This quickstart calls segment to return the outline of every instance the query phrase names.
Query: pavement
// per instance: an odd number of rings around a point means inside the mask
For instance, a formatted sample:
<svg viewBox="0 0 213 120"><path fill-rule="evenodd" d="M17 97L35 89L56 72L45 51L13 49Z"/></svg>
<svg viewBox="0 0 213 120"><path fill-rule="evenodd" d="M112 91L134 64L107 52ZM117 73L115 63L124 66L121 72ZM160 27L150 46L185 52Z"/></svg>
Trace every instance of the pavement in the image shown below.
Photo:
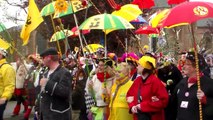
<svg viewBox="0 0 213 120"><path fill-rule="evenodd" d="M23 118L24 113L23 112L24 110L22 105L21 107L20 114L18 116L12 117L11 118L13 111L13 110L16 104L16 101L9 101L7 104L6 108L4 112L4 120L22 120ZM29 120L33 120L33 115L32 112Z"/></svg>

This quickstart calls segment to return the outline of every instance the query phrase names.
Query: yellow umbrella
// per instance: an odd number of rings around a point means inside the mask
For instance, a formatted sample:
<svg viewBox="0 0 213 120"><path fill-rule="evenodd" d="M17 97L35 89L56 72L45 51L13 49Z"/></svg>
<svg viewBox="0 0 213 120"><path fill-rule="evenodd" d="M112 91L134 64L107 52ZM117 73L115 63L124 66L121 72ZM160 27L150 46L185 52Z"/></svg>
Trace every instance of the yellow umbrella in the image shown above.
<svg viewBox="0 0 213 120"><path fill-rule="evenodd" d="M9 43L4 40L0 38L0 48L7 49L11 46Z"/></svg>
<svg viewBox="0 0 213 120"><path fill-rule="evenodd" d="M158 13L157 14L157 15L153 17L150 21L151 26L154 28L162 26L162 23L163 21L169 13L170 11L170 9L165 9L163 10Z"/></svg>
<svg viewBox="0 0 213 120"><path fill-rule="evenodd" d="M113 15L119 16L123 18L128 21L130 21L135 20L141 13L142 15L142 12L140 8L139 9L138 5L130 4L125 4L127 5L123 5L120 10L117 10L111 13ZM106 34L110 33L111 32L115 30L113 29L111 30L106 30Z"/></svg>
<svg viewBox="0 0 213 120"><path fill-rule="evenodd" d="M102 45L98 44L90 44L86 46L83 48L83 51L90 51L88 52L93 53L97 51L99 47L100 48L104 48Z"/></svg>
<svg viewBox="0 0 213 120"><path fill-rule="evenodd" d="M53 34L50 40L50 42L52 42L60 40L65 39L65 38L73 35L73 32L71 30L63 29L65 30L61 30Z"/></svg>
<svg viewBox="0 0 213 120"><path fill-rule="evenodd" d="M142 15L142 12L140 8L139 9L138 5L131 4L127 4L123 6L122 6L120 10L117 10L111 13L114 15L122 17L128 21L130 21L135 20L141 13Z"/></svg>

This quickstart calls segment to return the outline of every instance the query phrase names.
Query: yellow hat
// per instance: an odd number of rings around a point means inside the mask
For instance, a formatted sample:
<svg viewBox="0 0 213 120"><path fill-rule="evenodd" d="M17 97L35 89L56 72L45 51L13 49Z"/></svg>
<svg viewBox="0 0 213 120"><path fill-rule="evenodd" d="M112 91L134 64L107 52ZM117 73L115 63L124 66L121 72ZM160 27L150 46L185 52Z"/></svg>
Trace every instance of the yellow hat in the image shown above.
<svg viewBox="0 0 213 120"><path fill-rule="evenodd" d="M146 68L146 69L152 69L152 66L149 64L150 63L153 65L154 68L156 68L156 60L153 57L150 57L150 56L144 56L142 58L139 59L138 63L140 64L143 68ZM149 63L148 63L149 62Z"/></svg>

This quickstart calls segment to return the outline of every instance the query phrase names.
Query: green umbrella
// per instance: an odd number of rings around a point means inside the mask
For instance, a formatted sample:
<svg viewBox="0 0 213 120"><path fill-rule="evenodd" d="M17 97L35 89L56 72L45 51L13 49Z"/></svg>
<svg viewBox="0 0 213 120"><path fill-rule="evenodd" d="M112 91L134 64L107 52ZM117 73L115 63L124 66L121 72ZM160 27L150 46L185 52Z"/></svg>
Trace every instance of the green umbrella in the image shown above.
<svg viewBox="0 0 213 120"><path fill-rule="evenodd" d="M75 12L77 12L81 10L86 9L86 8L91 6L91 4L88 4L88 6L83 6L81 1L77 0L73 0L75 1L71 1L72 6L71 7L70 3L66 2L68 3L67 10L68 11L63 12L59 12L55 11L55 4L56 2L54 1L43 7L40 13L42 17L43 16L47 16L53 14L54 14L54 18L57 18L71 14Z"/></svg>
<svg viewBox="0 0 213 120"><path fill-rule="evenodd" d="M110 14L108 14L104 13L106 14L101 14L93 16L84 21L80 26L79 29L84 30L96 29L103 30L105 33L105 58L107 55L107 47L106 32L107 30L111 30L128 29L134 29L134 28L128 21L121 17Z"/></svg>
<svg viewBox="0 0 213 120"><path fill-rule="evenodd" d="M101 14L93 16L84 21L80 26L79 29L85 30L96 29L100 29L106 31L106 30L110 30L115 29L113 30L126 29L134 29L134 28L128 21L121 17L110 14L108 14L104 13L106 14Z"/></svg>
<svg viewBox="0 0 213 120"><path fill-rule="evenodd" d="M53 34L50 40L50 42L52 42L60 40L65 39L65 38L73 35L73 32L71 30L63 29L65 30L61 30Z"/></svg>
<svg viewBox="0 0 213 120"><path fill-rule="evenodd" d="M5 29L6 31L6 28L4 24L0 23L0 32L4 31Z"/></svg>

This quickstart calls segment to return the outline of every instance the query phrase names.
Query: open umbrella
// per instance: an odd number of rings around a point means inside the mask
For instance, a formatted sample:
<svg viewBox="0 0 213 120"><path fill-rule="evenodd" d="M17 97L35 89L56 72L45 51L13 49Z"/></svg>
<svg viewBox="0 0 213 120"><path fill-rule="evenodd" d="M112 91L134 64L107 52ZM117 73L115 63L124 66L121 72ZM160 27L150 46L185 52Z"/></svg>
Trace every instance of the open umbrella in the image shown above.
<svg viewBox="0 0 213 120"><path fill-rule="evenodd" d="M77 27L73 27L71 30L73 33L72 37L73 35L73 37L78 36L79 32L78 33ZM86 34L90 33L90 30L82 30L82 34Z"/></svg>
<svg viewBox="0 0 213 120"><path fill-rule="evenodd" d="M178 5L171 9L171 10L163 22L162 27L172 27L181 25L185 25L190 24L198 20L205 19L205 18L209 18L213 17L213 3L207 2L185 2Z"/></svg>
<svg viewBox="0 0 213 120"><path fill-rule="evenodd" d="M93 53L97 51L98 48L104 48L102 45L98 44L90 44L86 46L82 49L85 51L88 51L89 53Z"/></svg>
<svg viewBox="0 0 213 120"><path fill-rule="evenodd" d="M84 30L97 29L106 31L107 30L111 30L128 29L134 29L134 28L128 21L121 17L110 14L108 14L104 13L106 14L101 14L93 16L84 21L80 26L79 29ZM107 48L106 41L106 33L105 36L105 58L107 54L106 52Z"/></svg>
<svg viewBox="0 0 213 120"><path fill-rule="evenodd" d="M159 12L156 12L158 13L154 16L153 17L151 20L150 18L150 22L149 22L152 27L154 28L158 27L162 27L162 24L167 15L169 14L170 10L171 9L165 9Z"/></svg>
<svg viewBox="0 0 213 120"><path fill-rule="evenodd" d="M9 43L4 40L0 38L0 48L7 49L11 46Z"/></svg>
<svg viewBox="0 0 213 120"><path fill-rule="evenodd" d="M213 3L207 2L185 2L178 5L171 9L170 13L167 16L164 21L162 26L165 27L174 27L180 25L185 25L190 24L199 20L207 18L213 17ZM195 52L196 69L197 75L197 80L198 90L200 90L201 89L200 84L200 79L198 61L197 47L196 43L193 28L191 24L191 28L193 40ZM199 111L200 119L202 120L202 107L200 99L199 101Z"/></svg>
<svg viewBox="0 0 213 120"><path fill-rule="evenodd" d="M54 18L56 18L71 14L74 12L77 12L86 8L87 8L87 6L83 6L81 1L79 0L73 0L75 1L71 1L72 7L66 0L67 6L67 10L63 12L57 11L56 10L55 5L56 1L54 1L48 4L42 8L41 13L40 11L41 16L47 16L53 14L54 14ZM90 3L89 6L91 6Z"/></svg>
<svg viewBox="0 0 213 120"><path fill-rule="evenodd" d="M142 12L140 8L139 9L138 5L131 4L128 4L124 5L121 7L122 8L111 13L114 15L122 17L128 21L131 21L135 19L141 14L142 14Z"/></svg>
<svg viewBox="0 0 213 120"><path fill-rule="evenodd" d="M148 23L140 14L137 18L129 22L132 24L141 24Z"/></svg>
<svg viewBox="0 0 213 120"><path fill-rule="evenodd" d="M73 35L73 32L71 30L63 29L65 30L61 30L53 34L50 40L50 42L52 42L60 40L65 39L65 38Z"/></svg>
<svg viewBox="0 0 213 120"><path fill-rule="evenodd" d="M174 4L179 4L183 2L187 1L189 0L168 0L168 3L169 5Z"/></svg>
<svg viewBox="0 0 213 120"><path fill-rule="evenodd" d="M154 28L150 26L144 26L142 27L141 27L134 32L137 34L159 34L159 30L156 28Z"/></svg>
<svg viewBox="0 0 213 120"><path fill-rule="evenodd" d="M0 23L0 32L4 31L5 29L6 31L6 28L4 24Z"/></svg>

